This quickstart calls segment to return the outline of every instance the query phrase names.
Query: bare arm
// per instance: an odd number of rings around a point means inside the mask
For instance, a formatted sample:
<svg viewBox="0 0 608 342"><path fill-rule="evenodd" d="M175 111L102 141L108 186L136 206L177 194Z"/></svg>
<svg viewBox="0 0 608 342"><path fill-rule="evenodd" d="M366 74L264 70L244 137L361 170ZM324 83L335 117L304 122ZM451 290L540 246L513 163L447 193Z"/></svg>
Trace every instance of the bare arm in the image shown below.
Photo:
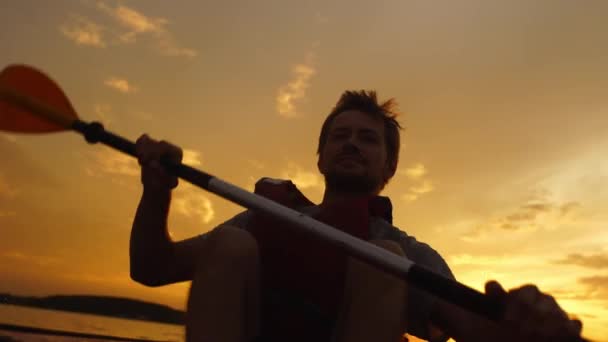
<svg viewBox="0 0 608 342"><path fill-rule="evenodd" d="M204 239L197 237L178 242L172 242L168 231L167 222L171 198L171 190L177 186L177 178L167 174L160 165L159 161L161 156L168 156L174 160L181 161L182 151L177 147L165 142L157 142L144 135L137 140L136 147L139 162L142 167L142 181L144 189L133 223L130 241L130 272L133 280L148 286L159 286L191 279L196 253Z"/></svg>
<svg viewBox="0 0 608 342"><path fill-rule="evenodd" d="M159 286L177 282L190 280L194 266L196 251L201 247L202 239L197 237L173 243L168 233L167 222L171 193L151 193L144 190L135 217L131 233L130 246L130 269L132 279L148 286Z"/></svg>

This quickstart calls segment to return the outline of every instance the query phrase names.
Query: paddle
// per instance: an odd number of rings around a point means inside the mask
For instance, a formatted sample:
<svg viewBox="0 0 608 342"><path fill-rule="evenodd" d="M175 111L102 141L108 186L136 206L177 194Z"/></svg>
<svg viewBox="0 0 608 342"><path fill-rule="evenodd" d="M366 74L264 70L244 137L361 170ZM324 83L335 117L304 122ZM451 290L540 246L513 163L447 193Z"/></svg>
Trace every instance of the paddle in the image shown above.
<svg viewBox="0 0 608 342"><path fill-rule="evenodd" d="M381 248L347 234L301 213L278 204L261 196L251 193L209 174L180 163L175 163L167 160L162 163L173 174L191 183L247 208L268 214L331 243L335 247L345 251L350 255L403 279L416 286L463 308L496 321L501 318L503 311L502 303L494 301L485 295L465 285L438 275L414 263L409 259L396 255ZM96 122L89 123L81 121L64 93L55 82L38 70L24 65L13 65L4 69L0 74L0 130L22 133L46 133L73 130L82 134L89 143L99 142L135 157L135 146L133 142L105 130L101 124Z"/></svg>

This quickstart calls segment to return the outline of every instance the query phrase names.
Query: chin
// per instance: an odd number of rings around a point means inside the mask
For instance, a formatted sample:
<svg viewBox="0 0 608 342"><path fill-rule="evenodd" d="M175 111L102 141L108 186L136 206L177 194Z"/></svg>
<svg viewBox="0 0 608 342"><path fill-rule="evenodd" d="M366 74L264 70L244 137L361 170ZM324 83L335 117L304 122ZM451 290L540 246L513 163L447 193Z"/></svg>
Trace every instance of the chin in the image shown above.
<svg viewBox="0 0 608 342"><path fill-rule="evenodd" d="M352 177L356 177L367 178L366 174L360 170L346 169L337 169L332 172L332 174L338 177L347 177L351 178Z"/></svg>
<svg viewBox="0 0 608 342"><path fill-rule="evenodd" d="M335 171L325 175L326 186L341 192L371 193L376 189L377 185L375 181L368 176L359 172L343 172Z"/></svg>

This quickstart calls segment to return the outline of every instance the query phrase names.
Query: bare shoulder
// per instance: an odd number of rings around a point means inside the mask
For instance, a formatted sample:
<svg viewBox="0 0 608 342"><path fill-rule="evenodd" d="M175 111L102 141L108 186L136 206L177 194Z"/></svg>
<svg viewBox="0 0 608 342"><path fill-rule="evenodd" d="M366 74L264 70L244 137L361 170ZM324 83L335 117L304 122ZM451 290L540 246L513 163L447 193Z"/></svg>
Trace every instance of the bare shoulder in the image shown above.
<svg viewBox="0 0 608 342"><path fill-rule="evenodd" d="M210 236L215 230L222 226L228 225L244 229L246 228L251 216L251 212L247 210L240 213L216 226L212 230L190 238L179 241L173 243L173 258L172 267L173 271L170 277L170 282L175 282L191 280L193 275L194 270L201 251L205 249Z"/></svg>

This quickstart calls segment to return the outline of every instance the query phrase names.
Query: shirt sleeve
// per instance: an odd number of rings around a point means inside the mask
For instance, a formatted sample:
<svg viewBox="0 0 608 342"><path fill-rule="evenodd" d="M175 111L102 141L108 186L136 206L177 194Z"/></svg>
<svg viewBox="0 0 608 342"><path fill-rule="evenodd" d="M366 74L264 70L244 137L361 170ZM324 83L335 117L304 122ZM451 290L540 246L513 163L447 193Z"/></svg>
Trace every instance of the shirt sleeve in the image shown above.
<svg viewBox="0 0 608 342"><path fill-rule="evenodd" d="M420 338L435 342L442 341L446 341L448 337L435 338L431 339L430 326L430 316L433 309L437 303L438 298L420 288L410 285L408 289L408 333ZM450 279L455 279L453 274L449 267L441 255L428 245L417 241L403 233L402 242L407 257L418 265L422 266L440 275Z"/></svg>
<svg viewBox="0 0 608 342"><path fill-rule="evenodd" d="M219 227L223 225L230 225L239 228L243 229L247 229L253 213L249 209L242 212L223 222L211 230L201 234L197 237L204 239L208 237L210 233Z"/></svg>
<svg viewBox="0 0 608 342"><path fill-rule="evenodd" d="M243 229L247 229L253 213L249 210L246 210L225 221L219 225L218 226L218 227L222 225L229 225L237 227Z"/></svg>

